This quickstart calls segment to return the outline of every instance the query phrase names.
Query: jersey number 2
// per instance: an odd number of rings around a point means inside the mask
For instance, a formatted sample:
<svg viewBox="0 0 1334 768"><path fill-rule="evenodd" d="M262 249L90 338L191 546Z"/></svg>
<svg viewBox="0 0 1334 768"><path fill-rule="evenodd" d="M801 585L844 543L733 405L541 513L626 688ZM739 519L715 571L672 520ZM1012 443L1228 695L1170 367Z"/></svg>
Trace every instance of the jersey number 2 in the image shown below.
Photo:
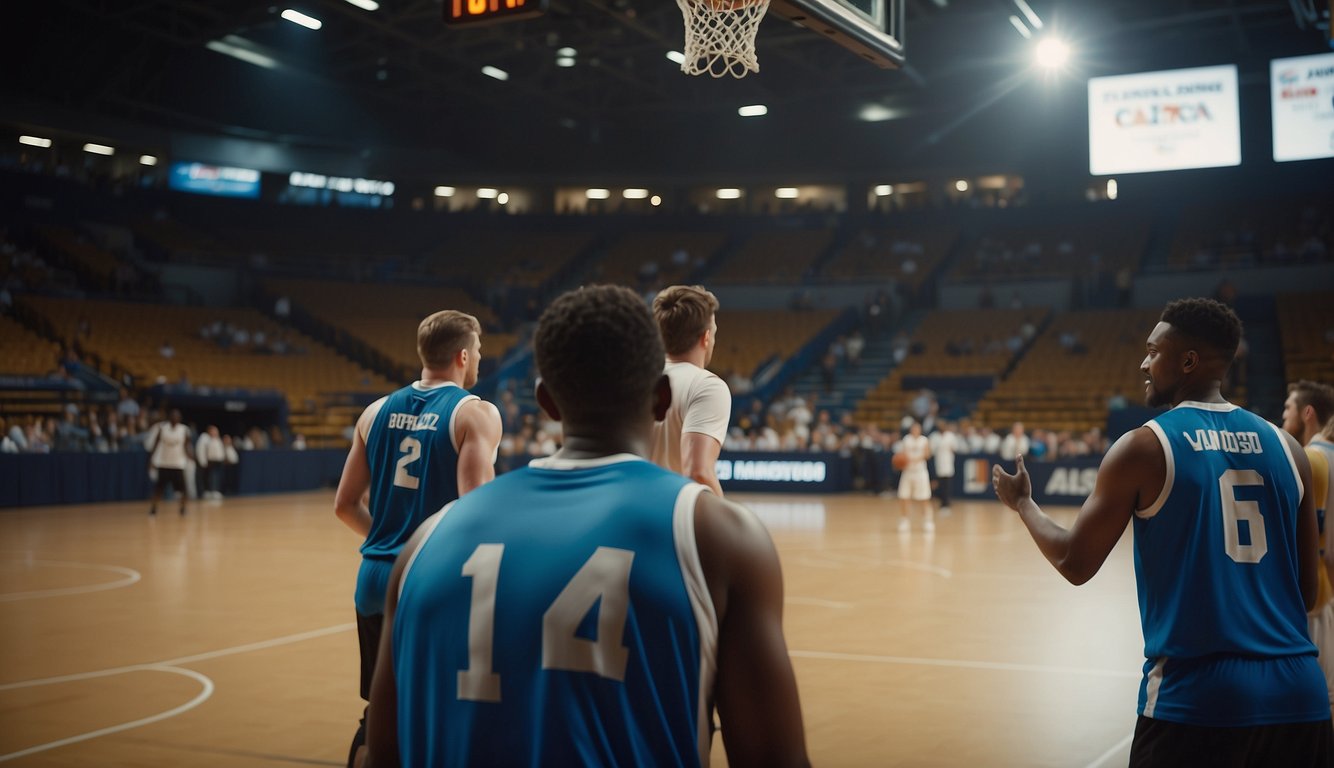
<svg viewBox="0 0 1334 768"><path fill-rule="evenodd" d="M623 680L628 659L628 649L621 643L629 605L629 581L634 551L599 546L565 586L544 614L542 625L542 668L591 673L614 680ZM482 544L477 547L462 568L462 575L473 580L468 632L469 667L457 673L457 698L464 701L501 702L500 676L493 671L494 630L496 591L504 544ZM577 637L577 631L585 616L599 600L596 641Z"/></svg>
<svg viewBox="0 0 1334 768"><path fill-rule="evenodd" d="M1224 528L1224 541L1226 552L1235 563L1259 563L1267 552L1267 541L1263 517L1258 502L1251 500L1241 500L1236 497L1236 487L1241 486L1264 486L1264 478L1255 470L1227 470L1219 479L1219 485ZM1243 545L1239 543L1240 521L1247 521L1251 543Z"/></svg>
<svg viewBox="0 0 1334 768"><path fill-rule="evenodd" d="M399 450L404 454L397 460L393 484L396 486L414 490L419 488L420 479L408 472L408 466L421 457L421 442L413 437L404 437L399 446Z"/></svg>

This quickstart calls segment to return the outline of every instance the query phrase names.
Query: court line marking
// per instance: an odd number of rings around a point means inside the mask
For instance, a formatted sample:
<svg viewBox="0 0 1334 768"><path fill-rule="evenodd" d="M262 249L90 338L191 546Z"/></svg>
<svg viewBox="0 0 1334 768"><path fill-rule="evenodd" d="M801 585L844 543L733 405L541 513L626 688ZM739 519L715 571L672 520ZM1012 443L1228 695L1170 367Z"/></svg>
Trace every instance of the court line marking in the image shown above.
<svg viewBox="0 0 1334 768"><path fill-rule="evenodd" d="M1120 751L1130 744L1133 740L1134 736L1133 732L1124 738L1090 763L1086 768L1099 768Z"/></svg>
<svg viewBox="0 0 1334 768"><path fill-rule="evenodd" d="M136 671L152 671L176 674L192 678L201 684L201 691L190 701L166 711L151 716L38 745L0 756L0 763L45 751L144 726L182 714L198 706L211 697L215 689L214 682L207 676L194 671L164 664L151 664L120 668L116 673L124 673ZM109 676L104 673L89 673L82 676L69 676L65 679L73 679Z"/></svg>
<svg viewBox="0 0 1334 768"><path fill-rule="evenodd" d="M147 667L174 666L262 649L270 648L348 631L356 627L354 621L319 629L216 650L179 658L144 664L129 665L115 668L11 683L0 685L1 691L114 675L125 671L139 669Z"/></svg>
<svg viewBox="0 0 1334 768"><path fill-rule="evenodd" d="M142 577L139 571L125 567L99 564L45 560L23 560L10 562L21 564L36 564L109 571L124 575L122 579L98 584L3 594L0 594L0 602L8 602L29 599L96 592L129 586L140 581Z"/></svg>
<svg viewBox="0 0 1334 768"><path fill-rule="evenodd" d="M1131 673L1123 671L1001 662L903 657L815 651L790 650L789 655L795 658L841 661L854 661L876 663L965 668L998 671L1033 672L1068 674L1110 678L1139 680L1142 675L1138 672Z"/></svg>

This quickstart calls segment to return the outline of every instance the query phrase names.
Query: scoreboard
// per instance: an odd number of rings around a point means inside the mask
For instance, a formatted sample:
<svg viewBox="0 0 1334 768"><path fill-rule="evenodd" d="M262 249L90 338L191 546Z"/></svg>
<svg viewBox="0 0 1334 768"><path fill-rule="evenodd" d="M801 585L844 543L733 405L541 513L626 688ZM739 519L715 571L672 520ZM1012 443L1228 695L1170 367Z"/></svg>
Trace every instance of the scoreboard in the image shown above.
<svg viewBox="0 0 1334 768"><path fill-rule="evenodd" d="M468 27L533 17L541 14L547 9L548 0L444 0L443 5L444 20L447 27Z"/></svg>

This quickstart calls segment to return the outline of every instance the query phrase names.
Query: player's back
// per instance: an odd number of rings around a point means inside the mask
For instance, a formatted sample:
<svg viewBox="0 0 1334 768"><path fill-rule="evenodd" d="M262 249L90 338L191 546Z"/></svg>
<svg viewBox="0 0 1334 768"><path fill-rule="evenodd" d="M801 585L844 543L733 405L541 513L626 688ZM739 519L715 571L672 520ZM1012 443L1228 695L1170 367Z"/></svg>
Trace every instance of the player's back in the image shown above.
<svg viewBox="0 0 1334 768"><path fill-rule="evenodd" d="M1147 657L1193 658L1218 654L1263 657L1315 654L1305 628L1305 609L1298 578L1297 528L1302 486L1290 448L1278 428L1248 411L1232 405L1185 402L1148 423L1164 448L1167 472L1163 491L1153 505L1135 514L1135 561Z"/></svg>
<svg viewBox="0 0 1334 768"><path fill-rule="evenodd" d="M371 529L361 550L364 555L392 560L421 522L458 496L457 471L458 454L453 419L462 403L478 398L452 382L427 388L417 382L388 396L376 415L366 437L367 457L371 473L370 499Z"/></svg>
<svg viewBox="0 0 1334 768"><path fill-rule="evenodd" d="M710 746L704 692L711 691L717 628L693 538L694 502L701 487L635 457L624 455L585 462L546 460L505 475L469 494L428 523L430 531L404 573L392 637L399 703L399 743L404 765L699 765Z"/></svg>
<svg viewBox="0 0 1334 768"><path fill-rule="evenodd" d="M714 436L721 444L726 436L727 425L730 417L730 391L722 380L712 372L688 362L668 362L663 370L671 384L672 402L663 420L654 424L652 433L649 458L653 463L677 472L683 472L681 441L683 432L696 431Z"/></svg>

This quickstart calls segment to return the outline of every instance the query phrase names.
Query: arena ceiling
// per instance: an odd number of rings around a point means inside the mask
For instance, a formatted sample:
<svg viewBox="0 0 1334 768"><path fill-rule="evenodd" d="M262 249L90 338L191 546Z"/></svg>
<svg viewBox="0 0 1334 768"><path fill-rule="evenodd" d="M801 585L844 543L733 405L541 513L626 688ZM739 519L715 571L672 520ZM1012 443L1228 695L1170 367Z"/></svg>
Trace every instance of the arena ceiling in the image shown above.
<svg viewBox="0 0 1334 768"><path fill-rule="evenodd" d="M291 0L285 4L244 0L24 0L7 4L4 37L11 75L0 80L0 117L20 118L35 105L178 131L264 139L352 152L421 151L431 165L461 170L493 169L517 173L720 173L725 171L805 173L851 172L893 164L918 166L988 162L996 166L1043 151L1042 124L1069 125L1070 144L1083 147L1084 80L1091 75L1235 62L1242 64L1243 82L1269 58L1329 50L1309 0L1100 0L1096 2L1030 1L1046 28L1068 37L1076 51L1072 69L1060 77L1044 76L1030 68L1032 42L1021 37L1008 18L1019 13L1013 0L906 0L908 66L898 71L879 70L818 35L773 16L764 21L759 39L760 73L741 80L687 77L664 54L681 48L682 16L672 0L555 0L542 18L461 31L443 27L440 0L381 0L373 13L341 0ZM211 41L238 41L276 64L271 68L244 63L206 48ZM306 30L278 17L286 6L305 11L325 22L320 31ZM749 103L769 106L764 118L740 119L735 109ZM574 66L557 66L557 50L574 48ZM485 64L510 73L504 83L481 74ZM879 107L880 122L860 119L867 107Z"/></svg>

